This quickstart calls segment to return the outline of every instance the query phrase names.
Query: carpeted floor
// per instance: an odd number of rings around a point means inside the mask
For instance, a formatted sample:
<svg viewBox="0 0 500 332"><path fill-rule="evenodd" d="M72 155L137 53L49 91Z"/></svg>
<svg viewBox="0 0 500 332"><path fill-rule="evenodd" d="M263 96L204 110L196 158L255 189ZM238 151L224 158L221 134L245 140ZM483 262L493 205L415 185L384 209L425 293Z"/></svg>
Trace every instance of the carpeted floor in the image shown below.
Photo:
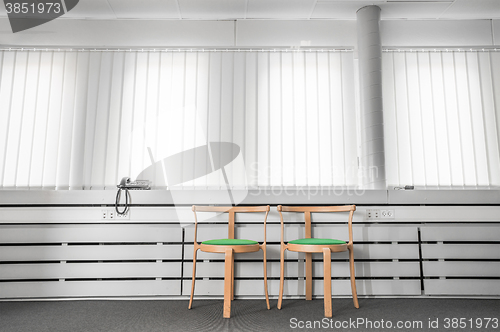
<svg viewBox="0 0 500 332"><path fill-rule="evenodd" d="M0 302L0 332L43 331L104 331L108 332L143 331L270 331L326 331L332 328L338 331L473 331L493 330L500 331L500 300L450 299L360 299L360 309L355 309L350 299L333 299L333 319L325 319L323 315L323 302L321 298L312 301L298 300L284 300L282 311L276 308L277 300L271 300L271 310L266 310L265 300L235 300L232 304L232 318L222 319L222 300L194 300L192 310L187 309L188 301L162 301L156 300L142 301L55 301L33 302Z"/></svg>

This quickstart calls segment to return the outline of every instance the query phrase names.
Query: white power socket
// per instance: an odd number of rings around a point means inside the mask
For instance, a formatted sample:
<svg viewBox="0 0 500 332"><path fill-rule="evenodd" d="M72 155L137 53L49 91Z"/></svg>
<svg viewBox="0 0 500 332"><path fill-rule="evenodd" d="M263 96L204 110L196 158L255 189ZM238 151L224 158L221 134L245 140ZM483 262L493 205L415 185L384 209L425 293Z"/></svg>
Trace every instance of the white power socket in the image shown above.
<svg viewBox="0 0 500 332"><path fill-rule="evenodd" d="M118 214L114 208L110 208L106 209L102 209L101 212L101 219L106 220L116 220L114 219L121 220L129 220L130 218L130 210L126 210L128 211L124 214Z"/></svg>
<svg viewBox="0 0 500 332"><path fill-rule="evenodd" d="M116 213L116 212L115 210L116 219L121 220L129 220L130 218L130 209L126 209L128 210L123 214Z"/></svg>
<svg viewBox="0 0 500 332"><path fill-rule="evenodd" d="M394 217L395 211L391 209L387 209L389 210L381 210L380 213L380 218L383 219L394 219Z"/></svg>
<svg viewBox="0 0 500 332"><path fill-rule="evenodd" d="M389 219L394 219L395 215L395 211L392 209L367 209L366 212L366 219L370 220Z"/></svg>
<svg viewBox="0 0 500 332"><path fill-rule="evenodd" d="M380 210L376 209L367 209L366 211L366 215L367 219L372 220L380 219Z"/></svg>
<svg viewBox="0 0 500 332"><path fill-rule="evenodd" d="M101 212L101 219L103 219L110 220L115 219L116 213L114 209L102 209Z"/></svg>

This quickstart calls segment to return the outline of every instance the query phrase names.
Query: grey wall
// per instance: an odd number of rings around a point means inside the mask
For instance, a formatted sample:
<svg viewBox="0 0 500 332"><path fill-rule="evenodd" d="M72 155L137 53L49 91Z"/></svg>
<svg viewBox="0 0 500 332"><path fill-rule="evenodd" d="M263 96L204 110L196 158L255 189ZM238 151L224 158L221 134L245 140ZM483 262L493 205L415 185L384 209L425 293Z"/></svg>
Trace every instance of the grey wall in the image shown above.
<svg viewBox="0 0 500 332"><path fill-rule="evenodd" d="M26 46L76 46L107 47L250 47L294 47L298 46L327 47L353 47L356 43L356 21L324 20L275 21L265 20L215 21L139 20L86 20L58 19L32 29L13 34L7 19L3 17L0 21L0 41L1 45ZM381 21L382 40L383 46L487 46L500 45L500 20L431 20L427 21L395 20Z"/></svg>

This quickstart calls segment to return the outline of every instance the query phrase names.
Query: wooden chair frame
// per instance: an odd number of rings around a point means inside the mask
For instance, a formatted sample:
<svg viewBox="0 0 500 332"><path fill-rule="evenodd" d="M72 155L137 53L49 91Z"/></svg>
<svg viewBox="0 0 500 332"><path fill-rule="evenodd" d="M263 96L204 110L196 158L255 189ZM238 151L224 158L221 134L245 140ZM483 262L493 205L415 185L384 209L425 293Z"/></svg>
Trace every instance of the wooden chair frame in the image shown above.
<svg viewBox="0 0 500 332"><path fill-rule="evenodd" d="M353 214L356 209L356 205L342 206L331 206L319 207L321 206L307 207L285 206L278 205L277 209L280 215L281 225L281 242L280 259L281 263L280 270L280 285L278 305L278 309L281 309L283 296L284 280L284 254L285 250L300 252L304 252L306 257L305 267L306 277L306 300L312 300L312 253L323 253L324 275L324 305L325 317L332 317L331 268L331 252L338 252L349 251L350 276L352 295L355 308L359 308L356 289L354 263L353 250L352 220ZM311 238L311 212L349 212L348 226L349 234L349 242L345 244L333 245L302 245L289 243L285 244L284 239L284 222L282 212L295 212L304 213L305 217L305 238Z"/></svg>
<svg viewBox="0 0 500 332"><path fill-rule="evenodd" d="M192 284L189 306L188 309L192 309L192 303L194 294L196 270L196 259L198 250L206 252L221 253L225 253L224 284L224 305L223 318L230 318L231 308L231 301L234 300L234 254L239 253L263 251L264 277L264 284L266 301L268 310L270 310L267 281L267 264L266 241L266 227L267 217L270 210L270 206L236 207L212 206L199 206L193 205L192 208L195 218L194 243L193 263ZM266 212L264 220L264 240L262 244L240 245L209 245L197 242L197 232L198 224L196 212L226 212L229 214L228 223L228 239L234 239L235 217L235 213Z"/></svg>

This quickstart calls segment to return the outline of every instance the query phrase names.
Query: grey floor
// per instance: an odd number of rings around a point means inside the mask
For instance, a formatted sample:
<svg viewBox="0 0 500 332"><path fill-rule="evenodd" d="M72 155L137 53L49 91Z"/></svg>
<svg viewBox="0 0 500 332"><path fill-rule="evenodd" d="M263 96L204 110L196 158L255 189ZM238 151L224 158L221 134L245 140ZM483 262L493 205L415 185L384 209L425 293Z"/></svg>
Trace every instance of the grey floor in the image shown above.
<svg viewBox="0 0 500 332"><path fill-rule="evenodd" d="M187 310L188 302L183 300L159 301L161 300L142 301L68 301L0 302L0 331L52 331L189 331L327 331L332 327L338 331L474 331L493 330L500 331L500 300L452 299L360 299L360 309L354 309L351 299L333 299L333 319L324 319L322 298L311 301L299 300L284 300L282 311L276 308L277 300L271 300L271 310L266 310L265 300L235 300L232 305L232 318L222 319L222 300L195 300L191 310ZM406 328L397 328L397 322L413 325ZM429 321L434 325L438 328L429 328ZM390 321L392 328L387 328ZM459 326L462 317L462 327Z"/></svg>

